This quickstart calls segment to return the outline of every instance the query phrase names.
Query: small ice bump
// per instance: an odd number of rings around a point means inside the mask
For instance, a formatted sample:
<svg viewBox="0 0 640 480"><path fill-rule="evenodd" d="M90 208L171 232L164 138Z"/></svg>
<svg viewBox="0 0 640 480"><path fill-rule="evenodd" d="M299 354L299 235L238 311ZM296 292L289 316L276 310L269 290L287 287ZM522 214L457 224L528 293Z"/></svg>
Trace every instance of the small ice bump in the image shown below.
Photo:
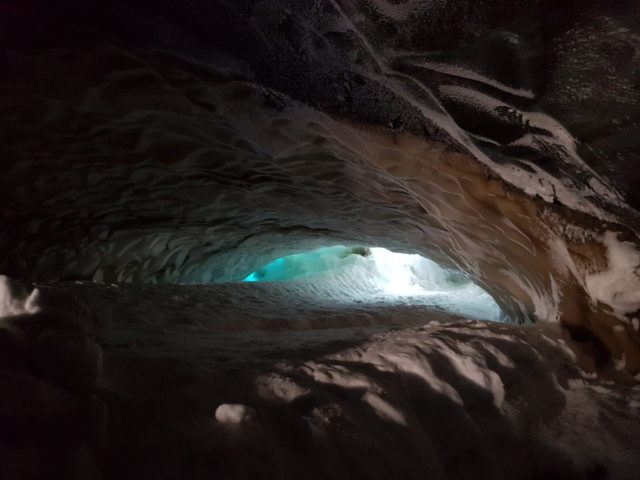
<svg viewBox="0 0 640 480"><path fill-rule="evenodd" d="M255 410L251 407L241 404L220 404L215 411L215 419L219 422L225 424L238 424L249 423L255 420L256 416Z"/></svg>

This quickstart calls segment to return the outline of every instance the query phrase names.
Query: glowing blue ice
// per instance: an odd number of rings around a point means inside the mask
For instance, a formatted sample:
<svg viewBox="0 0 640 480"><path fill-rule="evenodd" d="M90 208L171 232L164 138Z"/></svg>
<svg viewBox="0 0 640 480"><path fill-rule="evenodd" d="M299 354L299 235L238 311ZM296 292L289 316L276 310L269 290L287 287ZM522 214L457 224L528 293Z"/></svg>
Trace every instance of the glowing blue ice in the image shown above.
<svg viewBox="0 0 640 480"><path fill-rule="evenodd" d="M307 253L300 254L296 254L276 259L243 279L244 282L270 281L289 281L307 278L331 273L335 273L354 263L355 259L351 255L355 249L341 246L321 248Z"/></svg>

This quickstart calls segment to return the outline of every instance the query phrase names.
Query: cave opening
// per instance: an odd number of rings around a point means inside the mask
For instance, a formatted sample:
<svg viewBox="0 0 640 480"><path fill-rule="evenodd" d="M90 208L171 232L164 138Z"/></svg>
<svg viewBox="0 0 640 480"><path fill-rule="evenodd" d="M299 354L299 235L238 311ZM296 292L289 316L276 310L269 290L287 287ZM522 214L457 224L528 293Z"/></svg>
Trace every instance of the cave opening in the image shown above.
<svg viewBox="0 0 640 480"><path fill-rule="evenodd" d="M443 267L433 261L418 254L399 253L380 247L346 246L336 245L293 254L277 258L246 276L242 282L298 282L301 291L312 295L317 294L334 299L337 303L350 304L355 302L363 304L397 304L412 305L441 310L481 320L508 322L508 318L490 294L476 284L465 274L459 271Z"/></svg>

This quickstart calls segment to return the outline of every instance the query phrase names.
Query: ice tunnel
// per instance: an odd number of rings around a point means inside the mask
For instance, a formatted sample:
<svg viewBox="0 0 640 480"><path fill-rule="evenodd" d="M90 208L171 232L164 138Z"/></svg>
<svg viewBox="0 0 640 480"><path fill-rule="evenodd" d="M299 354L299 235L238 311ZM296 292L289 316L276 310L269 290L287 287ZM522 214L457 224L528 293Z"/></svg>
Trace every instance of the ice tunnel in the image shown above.
<svg viewBox="0 0 640 480"><path fill-rule="evenodd" d="M640 434L640 172L640 10L636 1L468 0L130 0L46 2L7 0L0 9L0 479L272 479L455 480L502 479L634 480L638 477Z"/></svg>

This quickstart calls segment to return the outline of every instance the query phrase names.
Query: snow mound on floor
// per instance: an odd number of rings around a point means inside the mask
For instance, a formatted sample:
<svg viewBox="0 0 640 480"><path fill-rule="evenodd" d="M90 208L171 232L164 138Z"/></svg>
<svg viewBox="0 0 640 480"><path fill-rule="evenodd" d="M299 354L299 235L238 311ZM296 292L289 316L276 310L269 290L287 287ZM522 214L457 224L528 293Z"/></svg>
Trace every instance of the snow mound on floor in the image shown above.
<svg viewBox="0 0 640 480"><path fill-rule="evenodd" d="M352 465L360 473L368 468L363 463L394 465L390 478L591 478L590 472L608 472L611 478L631 478L638 465L628 446L640 440L640 430L630 427L626 409L638 404L640 391L637 387L623 387L585 373L575 362L575 356L560 337L533 327L517 329L512 326L470 321L455 323L433 321L424 326L374 336L365 344L297 365L285 362L275 367L276 371L260 378L257 392L267 402L292 406L320 442L326 442L333 455L332 462ZM384 469L377 472L373 478L384 478ZM345 444L361 446L341 451ZM531 472L545 472L541 477L531 476Z"/></svg>
<svg viewBox="0 0 640 480"><path fill-rule="evenodd" d="M37 313L40 309L39 303L40 295L40 291L36 288L29 292L23 283L17 280L0 274L0 318L5 317L27 314L32 314Z"/></svg>

